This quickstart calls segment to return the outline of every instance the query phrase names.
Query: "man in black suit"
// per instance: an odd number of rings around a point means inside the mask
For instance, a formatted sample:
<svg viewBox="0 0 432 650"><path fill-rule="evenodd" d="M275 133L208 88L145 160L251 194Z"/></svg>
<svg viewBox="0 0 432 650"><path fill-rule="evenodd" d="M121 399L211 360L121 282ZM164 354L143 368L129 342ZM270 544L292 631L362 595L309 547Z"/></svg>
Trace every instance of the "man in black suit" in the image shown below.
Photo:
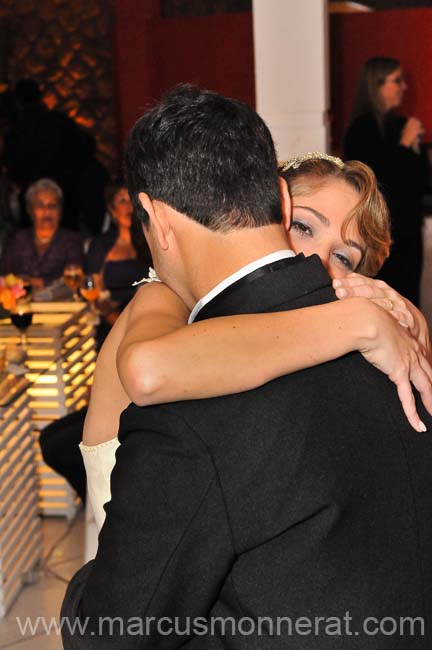
<svg viewBox="0 0 432 650"><path fill-rule="evenodd" d="M112 477L112 493L96 559L82 568L71 581L63 606L63 638L65 650L89 648L192 649L375 649L426 650L431 647L432 523L432 445L429 435L414 433L404 418L393 385L357 353L274 381L258 389L221 398L141 408L131 404L122 415L119 435L121 443ZM206 91L181 86L139 120L130 137L126 161L129 189L142 219L158 276L172 287L192 310L191 319L254 312L277 311L333 301L332 283L317 257L294 256L287 248L283 229L275 152L268 128L248 106ZM422 410L421 416L428 426L432 419Z"/></svg>

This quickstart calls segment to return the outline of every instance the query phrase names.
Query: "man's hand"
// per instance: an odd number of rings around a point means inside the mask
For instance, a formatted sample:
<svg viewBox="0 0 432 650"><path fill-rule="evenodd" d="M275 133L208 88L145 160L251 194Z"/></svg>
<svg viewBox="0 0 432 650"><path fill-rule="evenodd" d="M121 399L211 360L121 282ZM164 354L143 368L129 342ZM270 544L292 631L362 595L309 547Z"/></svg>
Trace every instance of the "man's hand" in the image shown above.
<svg viewBox="0 0 432 650"><path fill-rule="evenodd" d="M428 412L432 415L432 369L420 344L410 333L408 329L402 327L383 309L371 301L368 308L376 311L370 321L372 323L369 335L359 350L366 360L388 376L391 381L395 383L403 409L412 427L419 432L427 431L417 412L411 384L418 390L424 405Z"/></svg>

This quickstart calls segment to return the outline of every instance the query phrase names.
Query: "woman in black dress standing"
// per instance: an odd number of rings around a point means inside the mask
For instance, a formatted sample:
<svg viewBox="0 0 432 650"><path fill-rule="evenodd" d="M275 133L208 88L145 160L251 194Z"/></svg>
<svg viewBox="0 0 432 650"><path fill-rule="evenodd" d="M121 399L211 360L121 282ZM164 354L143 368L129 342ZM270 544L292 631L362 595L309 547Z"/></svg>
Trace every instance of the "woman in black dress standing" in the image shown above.
<svg viewBox="0 0 432 650"><path fill-rule="evenodd" d="M384 57L374 57L364 63L360 74L351 122L344 139L344 154L346 159L357 159L369 165L374 171L387 200L391 217L393 243L390 256L378 276L415 304L419 305L419 289L422 266L422 196L426 187L428 174L426 157L419 144L424 130L419 118L398 116L393 110L401 105L407 87L400 62L395 59Z"/></svg>

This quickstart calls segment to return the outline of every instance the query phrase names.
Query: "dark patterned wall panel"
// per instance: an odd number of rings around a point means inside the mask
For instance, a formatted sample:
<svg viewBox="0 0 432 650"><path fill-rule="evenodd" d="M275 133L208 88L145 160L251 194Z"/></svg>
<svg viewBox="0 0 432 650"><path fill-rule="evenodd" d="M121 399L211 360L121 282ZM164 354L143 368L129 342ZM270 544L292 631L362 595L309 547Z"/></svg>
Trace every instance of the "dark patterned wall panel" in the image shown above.
<svg viewBox="0 0 432 650"><path fill-rule="evenodd" d="M252 11L252 0L162 0L162 15L165 17L212 15L220 13L228 13L248 11Z"/></svg>
<svg viewBox="0 0 432 650"><path fill-rule="evenodd" d="M111 28L113 17L113 0L0 0L0 21L8 26L8 42L7 67L9 84L13 86L19 79L31 77L40 83L44 93L44 99L49 107L65 111L97 139L99 158L113 170L117 166L115 109L113 95Z"/></svg>

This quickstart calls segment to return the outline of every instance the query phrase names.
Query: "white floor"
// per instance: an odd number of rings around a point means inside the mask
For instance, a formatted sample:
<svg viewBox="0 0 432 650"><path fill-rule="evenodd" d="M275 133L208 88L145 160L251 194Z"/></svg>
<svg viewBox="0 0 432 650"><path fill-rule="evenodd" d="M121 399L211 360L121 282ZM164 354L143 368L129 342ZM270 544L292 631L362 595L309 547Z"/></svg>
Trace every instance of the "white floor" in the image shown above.
<svg viewBox="0 0 432 650"><path fill-rule="evenodd" d="M83 564L84 544L84 515L82 511L70 524L65 518L44 518L42 522L44 541L44 556L45 560L40 571L38 580L35 584L25 587L4 619L0 620L0 649L11 648L23 650L62 650L61 636L51 627L51 633L47 634L38 617L43 617L48 626L53 619L58 622L60 609L67 582L72 576ZM37 630L22 632L18 624L24 625L27 617L31 619L33 625L37 625Z"/></svg>

